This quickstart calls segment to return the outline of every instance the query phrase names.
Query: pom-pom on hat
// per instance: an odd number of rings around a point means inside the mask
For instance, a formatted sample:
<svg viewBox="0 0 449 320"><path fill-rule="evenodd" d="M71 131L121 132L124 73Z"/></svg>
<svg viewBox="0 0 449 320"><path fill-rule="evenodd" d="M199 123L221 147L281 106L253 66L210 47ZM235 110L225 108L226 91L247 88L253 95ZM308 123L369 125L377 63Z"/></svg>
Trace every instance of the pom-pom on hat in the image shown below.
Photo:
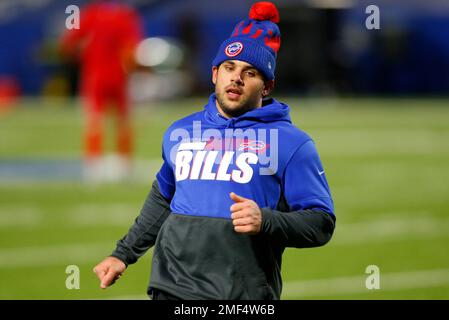
<svg viewBox="0 0 449 320"><path fill-rule="evenodd" d="M276 56L280 46L280 31L277 25L280 19L278 10L274 4L270 2L257 2L251 7L248 18L237 24L230 37L223 42L212 64L217 67L223 62L227 60L238 60L247 62L263 73L267 80L271 80L275 78L274 73L276 65Z"/></svg>

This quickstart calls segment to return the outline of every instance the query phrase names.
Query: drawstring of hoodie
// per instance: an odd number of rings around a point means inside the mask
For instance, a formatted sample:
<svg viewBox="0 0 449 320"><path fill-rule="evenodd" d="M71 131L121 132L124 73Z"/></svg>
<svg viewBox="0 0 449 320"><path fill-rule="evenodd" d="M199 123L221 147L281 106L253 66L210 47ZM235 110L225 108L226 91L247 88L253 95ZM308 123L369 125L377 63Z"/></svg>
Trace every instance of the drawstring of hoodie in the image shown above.
<svg viewBox="0 0 449 320"><path fill-rule="evenodd" d="M226 127L227 128L234 128L235 124L235 120L236 119L232 118L230 119L229 119L227 124Z"/></svg>
<svg viewBox="0 0 449 320"><path fill-rule="evenodd" d="M216 115L221 118L227 121L226 126L226 128L234 128L235 123L235 119L233 118L230 119L223 116L221 113L217 112Z"/></svg>

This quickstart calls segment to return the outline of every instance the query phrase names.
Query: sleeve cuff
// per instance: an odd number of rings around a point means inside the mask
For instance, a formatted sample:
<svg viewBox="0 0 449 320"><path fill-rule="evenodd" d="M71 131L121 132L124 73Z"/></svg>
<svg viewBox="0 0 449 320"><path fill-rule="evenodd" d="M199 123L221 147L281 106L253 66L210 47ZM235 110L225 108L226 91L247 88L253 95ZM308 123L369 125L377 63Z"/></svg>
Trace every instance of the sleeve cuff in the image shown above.
<svg viewBox="0 0 449 320"><path fill-rule="evenodd" d="M119 259L123 262L125 263L126 267L128 267L128 265L133 263L133 259L132 259L124 252L123 248L121 248L117 246L117 248L109 255L111 256Z"/></svg>
<svg viewBox="0 0 449 320"><path fill-rule="evenodd" d="M270 233L272 223L273 215L273 210L267 207L268 208L263 208L261 209L262 215L262 221L261 232L266 233Z"/></svg>

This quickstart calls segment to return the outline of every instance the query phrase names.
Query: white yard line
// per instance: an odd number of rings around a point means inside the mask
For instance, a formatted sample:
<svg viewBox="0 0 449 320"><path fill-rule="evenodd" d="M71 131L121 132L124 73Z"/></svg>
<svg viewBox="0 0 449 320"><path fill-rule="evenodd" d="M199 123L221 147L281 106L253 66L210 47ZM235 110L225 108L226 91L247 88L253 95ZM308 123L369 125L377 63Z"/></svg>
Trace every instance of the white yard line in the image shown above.
<svg viewBox="0 0 449 320"><path fill-rule="evenodd" d="M445 237L449 236L449 218L425 217L427 216L409 218L405 217L399 217L392 215L392 218L384 218L376 220L345 224L338 221L338 217L333 239L331 240L330 244L335 245L347 245L361 243L379 243L397 240L408 239Z"/></svg>
<svg viewBox="0 0 449 320"><path fill-rule="evenodd" d="M323 297L333 297L338 298L337 295L361 293L389 291L437 287L449 286L449 269L436 269L434 270L425 270L421 271L405 272L382 274L382 270L380 270L380 289L376 290L368 290L365 285L368 275L362 276L333 278L302 281L285 283L282 295L282 298Z"/></svg>
<svg viewBox="0 0 449 320"><path fill-rule="evenodd" d="M329 245L336 246L346 246L370 243L386 243L399 240L446 237L449 235L449 219L428 217L403 219L397 218L383 218L376 221L345 224L338 224L334 236ZM0 268L25 267L34 267L66 264L77 264L96 261L100 257L111 252L115 246L114 242L108 243L95 243L39 246L33 247L23 247L0 249ZM100 225L111 224L129 224L133 222L134 213L127 212L127 205L121 208L124 212L122 216L119 211L107 210L98 210L101 214L95 214L97 206L89 207L82 206L77 209L79 215L75 218L66 217L67 225L72 226ZM27 209L17 222L27 218Z"/></svg>
<svg viewBox="0 0 449 320"><path fill-rule="evenodd" d="M134 223L135 218L139 215L140 209L138 205L134 206L127 203L109 203L107 204L82 204L71 209L65 213L67 221L74 226L78 227L83 226L104 226L108 225L119 226L129 226Z"/></svg>
<svg viewBox="0 0 449 320"><path fill-rule="evenodd" d="M0 268L10 268L27 267L29 268L47 266L78 264L95 261L111 253L114 247L114 243L108 243L92 243L69 245L59 245L36 247L24 247L4 249L0 250Z"/></svg>
<svg viewBox="0 0 449 320"><path fill-rule="evenodd" d="M428 270L382 274L382 269L380 276L380 289L376 290L370 290L366 288L365 283L367 275L365 276L340 277L336 278L310 280L284 283L281 299L298 299L311 297L322 298L333 298L338 299L339 295L389 291L397 291L411 289L442 287L449 285L449 269L434 269ZM121 300L148 300L149 298L144 294L137 294L135 295L117 296L106 299Z"/></svg>
<svg viewBox="0 0 449 320"><path fill-rule="evenodd" d="M89 226L126 226L132 224L134 220L139 214L140 210L139 205L131 205L128 203L117 203L97 204L81 204L62 211L56 217L51 213L46 213L41 209L29 206L10 206L0 208L0 229L5 228L27 228L25 229L44 227L48 227L48 225L59 225L65 228Z"/></svg>
<svg viewBox="0 0 449 320"><path fill-rule="evenodd" d="M28 206L4 206L0 208L0 228L20 227L27 228L39 226L42 222L43 215L40 210L34 207Z"/></svg>

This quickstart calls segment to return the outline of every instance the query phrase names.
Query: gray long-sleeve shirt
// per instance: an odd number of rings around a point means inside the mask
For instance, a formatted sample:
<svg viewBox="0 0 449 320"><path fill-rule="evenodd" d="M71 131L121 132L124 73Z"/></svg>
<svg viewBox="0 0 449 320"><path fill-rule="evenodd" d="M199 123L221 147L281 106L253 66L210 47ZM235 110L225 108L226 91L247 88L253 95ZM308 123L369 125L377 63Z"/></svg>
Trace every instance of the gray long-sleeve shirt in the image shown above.
<svg viewBox="0 0 449 320"><path fill-rule="evenodd" d="M335 226L335 217L327 212L316 210L306 210L288 211L288 205L283 197L279 200L277 210L262 207L262 231L256 235L237 234L233 229L232 221L228 219L197 217L170 213L170 201L162 196L155 180L140 213L126 235L119 241L112 255L122 260L127 265L134 263L151 247L155 245L152 264L151 278L148 293L154 287L184 299L279 299L282 290L281 271L281 257L285 247L315 247L324 245L331 239Z"/></svg>

